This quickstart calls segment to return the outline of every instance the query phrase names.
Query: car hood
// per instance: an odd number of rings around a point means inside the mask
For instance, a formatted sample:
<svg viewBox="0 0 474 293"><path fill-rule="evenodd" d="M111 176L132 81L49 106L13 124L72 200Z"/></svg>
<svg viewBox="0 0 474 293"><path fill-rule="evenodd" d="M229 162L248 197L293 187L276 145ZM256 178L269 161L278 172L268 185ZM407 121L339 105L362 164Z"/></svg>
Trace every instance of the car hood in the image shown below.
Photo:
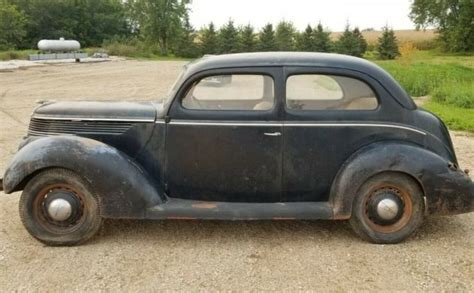
<svg viewBox="0 0 474 293"><path fill-rule="evenodd" d="M162 112L162 105L149 102L112 102L78 101L73 102L51 102L43 104L36 108L33 114L32 118L65 120L87 120L92 121L96 120L101 121L126 121L147 122L151 122L155 121L157 114Z"/></svg>

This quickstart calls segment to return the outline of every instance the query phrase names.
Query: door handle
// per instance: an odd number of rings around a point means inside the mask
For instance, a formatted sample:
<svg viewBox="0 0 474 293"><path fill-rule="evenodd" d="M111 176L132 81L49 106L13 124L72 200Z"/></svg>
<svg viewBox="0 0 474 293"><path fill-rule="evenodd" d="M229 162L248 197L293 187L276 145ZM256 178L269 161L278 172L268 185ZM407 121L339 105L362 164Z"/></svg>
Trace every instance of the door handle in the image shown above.
<svg viewBox="0 0 474 293"><path fill-rule="evenodd" d="M264 133L265 136L270 136L275 137L283 135L280 133L282 132L274 132L270 133Z"/></svg>

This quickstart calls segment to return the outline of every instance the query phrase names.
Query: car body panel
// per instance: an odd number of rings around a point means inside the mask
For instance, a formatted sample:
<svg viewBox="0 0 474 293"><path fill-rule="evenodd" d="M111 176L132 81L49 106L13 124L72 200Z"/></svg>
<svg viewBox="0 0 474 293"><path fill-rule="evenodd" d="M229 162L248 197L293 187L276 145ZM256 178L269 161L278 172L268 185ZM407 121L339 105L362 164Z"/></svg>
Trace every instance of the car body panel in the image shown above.
<svg viewBox="0 0 474 293"><path fill-rule="evenodd" d="M429 112L417 108L413 101L393 78L378 66L361 59L333 54L297 53L253 53L202 58L188 65L165 103L65 102L45 104L36 109L30 124L29 135L14 158L4 177L3 186L8 193L22 189L32 176L47 168L59 167L76 171L87 180L100 198L104 217L144 218L269 219L279 217L301 219L348 219L354 198L363 182L382 172L397 172L407 174L419 183L423 191L429 214L452 214L472 211L474 207L473 183L466 174L460 171L448 131L440 119ZM304 111L291 110L286 107L286 79L294 73L342 75L363 81L375 92L379 105L375 110L349 111L334 110ZM214 84L229 83L228 74L263 74L273 77L275 99L273 108L265 111L191 110L183 108L181 101L191 87L201 79L214 76Z"/></svg>
<svg viewBox="0 0 474 293"><path fill-rule="evenodd" d="M25 185L25 181L37 172L51 168L65 168L78 173L91 185L96 195L99 196L102 216L107 217L134 218L144 218L146 209L161 203L165 200L165 195L160 185L155 182L147 174L133 159L113 147L92 139L77 137L56 136L34 139L17 152L5 173L3 186L6 193L10 193Z"/></svg>

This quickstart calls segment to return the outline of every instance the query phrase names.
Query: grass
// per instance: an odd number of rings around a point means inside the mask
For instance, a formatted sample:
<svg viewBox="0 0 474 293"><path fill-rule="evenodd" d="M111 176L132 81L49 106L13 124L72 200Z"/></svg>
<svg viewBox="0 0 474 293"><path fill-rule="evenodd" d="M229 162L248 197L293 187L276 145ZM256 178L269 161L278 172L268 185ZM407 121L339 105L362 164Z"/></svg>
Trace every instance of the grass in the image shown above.
<svg viewBox="0 0 474 293"><path fill-rule="evenodd" d="M393 75L409 93L412 97L426 96L430 96L430 101L424 105L425 108L439 115L451 129L464 130L474 132L474 55L444 55L434 51L416 51L408 58L400 58L399 60L383 61L375 61L381 66Z"/></svg>
<svg viewBox="0 0 474 293"><path fill-rule="evenodd" d="M468 109L439 103L434 101L429 101L423 105L423 109L424 108L432 112L437 114L448 126L452 130L463 130L471 132L474 132L474 109L472 108Z"/></svg>
<svg viewBox="0 0 474 293"><path fill-rule="evenodd" d="M385 62L377 62L393 75L413 97L431 95L441 87L452 86L467 86L470 84L474 83L474 68L465 67L465 66L451 63L447 64L437 64L421 62L406 65L399 62L383 61ZM474 100L474 92L472 92L472 97ZM444 93L451 94L445 90Z"/></svg>

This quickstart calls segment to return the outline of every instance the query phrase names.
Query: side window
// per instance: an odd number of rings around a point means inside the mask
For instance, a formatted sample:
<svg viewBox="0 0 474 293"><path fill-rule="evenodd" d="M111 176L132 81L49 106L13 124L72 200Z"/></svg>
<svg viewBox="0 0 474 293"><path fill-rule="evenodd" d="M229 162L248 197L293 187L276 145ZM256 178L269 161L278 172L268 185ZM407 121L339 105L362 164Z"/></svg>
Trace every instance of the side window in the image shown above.
<svg viewBox="0 0 474 293"><path fill-rule="evenodd" d="M231 75L220 75L207 77L195 83L187 93L182 102L183 107L187 109L200 110L238 110L261 111L272 109L274 104L274 81L270 76L262 75L235 74Z"/></svg>
<svg viewBox="0 0 474 293"><path fill-rule="evenodd" d="M357 79L347 77L331 75L311 74L306 74L302 75L291 75L287 80L286 104L289 109L300 110L375 110L378 106L378 101L376 95L370 87L365 83Z"/></svg>

